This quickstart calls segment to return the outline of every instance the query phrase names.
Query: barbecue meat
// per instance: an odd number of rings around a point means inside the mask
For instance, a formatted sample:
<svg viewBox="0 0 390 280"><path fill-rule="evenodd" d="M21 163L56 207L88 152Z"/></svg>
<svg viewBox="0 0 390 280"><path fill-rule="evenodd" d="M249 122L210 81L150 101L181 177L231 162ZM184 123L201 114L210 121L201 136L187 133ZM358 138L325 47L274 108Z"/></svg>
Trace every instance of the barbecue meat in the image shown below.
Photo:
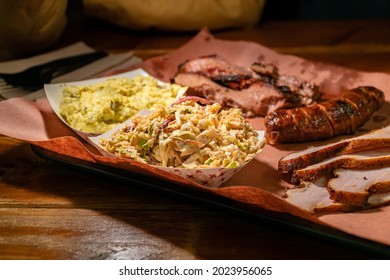
<svg viewBox="0 0 390 280"><path fill-rule="evenodd" d="M339 98L331 100L311 106L301 108L287 109L282 109L269 113L264 120L266 129L265 136L269 144L296 142L303 142L331 138L338 135L349 134L353 132L367 121L375 111L379 109L384 102L384 93L376 88L369 86L361 86L346 92ZM290 135L285 133L286 130L291 131L297 131L296 135ZM287 118L285 115L291 115Z"/></svg>
<svg viewBox="0 0 390 280"><path fill-rule="evenodd" d="M179 66L178 71L173 80L174 83L189 87L186 94L200 96L209 99L213 102L219 102L225 107L236 107L242 109L246 117L263 116L280 108L287 108L304 106L315 103L320 97L318 87L314 86L296 77L280 75L276 67L272 65L262 65L260 70L260 63L255 63L250 67L245 67L233 64L218 55L212 55L186 61ZM254 70L259 71L259 75Z"/></svg>
<svg viewBox="0 0 390 280"><path fill-rule="evenodd" d="M281 91L288 101L290 107L294 107L307 106L313 104L313 101L316 101L320 99L321 95L319 87L295 76L287 75L280 74L278 69L274 65L270 64L265 64L257 62L252 64L251 69L257 74L265 81L273 85Z"/></svg>
<svg viewBox="0 0 390 280"><path fill-rule="evenodd" d="M341 211L346 212L369 209L390 204L390 192L382 193L374 193L369 195L364 203L358 205L351 203L344 203L335 201L331 198L327 187L330 181L325 177L320 177L312 182L302 182L301 186L286 190L285 195L286 201L302 209L312 213L337 212Z"/></svg>
<svg viewBox="0 0 390 280"><path fill-rule="evenodd" d="M377 168L390 167L390 148L380 149L372 150L356 153L345 155L336 156L313 165L308 166L308 167L296 170L292 175L291 181L294 183L298 183L301 181L312 181L317 178L326 175L331 174L333 170L338 168L357 169L364 170Z"/></svg>
<svg viewBox="0 0 390 280"><path fill-rule="evenodd" d="M331 199L341 203L362 206L368 203L368 200L371 194L388 193L390 192L390 167L386 167L382 168L372 169L367 170L345 169L338 169L334 170L335 178L329 180L327 188Z"/></svg>
<svg viewBox="0 0 390 280"><path fill-rule="evenodd" d="M260 77L254 72L249 68L242 67L231 63L224 59L216 55L207 56L198 58L193 60L189 60L179 66L178 74L183 73L196 73L206 77L218 84L226 87L231 89L240 90L248 87L254 83L259 81Z"/></svg>
<svg viewBox="0 0 390 280"><path fill-rule="evenodd" d="M290 181L294 187L285 191L285 197L289 202L301 208L314 213L334 211L356 211L390 204L390 126L360 136L330 144L309 148L300 152L292 153L280 159L277 167L281 172L291 175Z"/></svg>
<svg viewBox="0 0 390 280"><path fill-rule="evenodd" d="M291 189L287 189L284 196L285 196L286 201L300 208L312 213L324 212L353 210L347 206L340 203L336 203L330 199L329 194L326 187L328 180L326 177L318 177L315 181L311 182L303 182L301 186Z"/></svg>
<svg viewBox="0 0 390 280"><path fill-rule="evenodd" d="M347 139L333 143L309 148L298 152L292 153L280 159L278 163L278 170L284 173L291 173L297 170L330 158L334 156L342 155L375 149L390 147L390 125L381 129L376 130L354 138Z"/></svg>
<svg viewBox="0 0 390 280"><path fill-rule="evenodd" d="M271 86L260 81L258 81L245 89L239 90L230 89L214 82L208 78L198 73L181 73L176 76L174 82L178 84L189 86L186 94L203 97L213 103L220 103L222 107L227 108L235 107L241 109L246 117L263 116L274 110L283 106L285 100L281 94Z"/></svg>

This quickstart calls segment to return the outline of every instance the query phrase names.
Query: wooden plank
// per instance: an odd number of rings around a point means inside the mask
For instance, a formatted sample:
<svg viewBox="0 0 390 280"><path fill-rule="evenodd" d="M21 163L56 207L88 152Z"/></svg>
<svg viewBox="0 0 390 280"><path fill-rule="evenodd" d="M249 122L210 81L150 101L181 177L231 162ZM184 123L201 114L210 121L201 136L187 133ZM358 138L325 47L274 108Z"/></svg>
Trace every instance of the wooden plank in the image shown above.
<svg viewBox="0 0 390 280"><path fill-rule="evenodd" d="M253 220L242 219L242 217L211 211L205 211L198 207L199 210L187 211L181 211L179 216L176 211L151 211L141 210L137 211L78 209L68 209L0 208L0 259L188 259L321 259L334 258L333 252L343 250L342 246L332 243L323 248L321 239L309 238L305 235L266 224L254 224ZM376 257L353 248L347 247L336 257L354 259ZM294 240L301 249L297 255L296 246L292 246L290 240Z"/></svg>

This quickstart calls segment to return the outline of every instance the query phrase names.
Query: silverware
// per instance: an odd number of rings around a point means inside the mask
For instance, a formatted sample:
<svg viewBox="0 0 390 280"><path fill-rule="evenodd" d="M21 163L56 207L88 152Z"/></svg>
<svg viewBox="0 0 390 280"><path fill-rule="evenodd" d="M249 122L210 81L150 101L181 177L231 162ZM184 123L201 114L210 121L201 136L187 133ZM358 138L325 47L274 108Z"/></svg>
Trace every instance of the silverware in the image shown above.
<svg viewBox="0 0 390 280"><path fill-rule="evenodd" d="M102 51L85 54L59 59L43 64L32 67L18 73L10 74L0 73L0 99L4 100L10 98L23 95L41 89L45 83L50 83L52 79L81 67L104 57L108 55L108 54Z"/></svg>

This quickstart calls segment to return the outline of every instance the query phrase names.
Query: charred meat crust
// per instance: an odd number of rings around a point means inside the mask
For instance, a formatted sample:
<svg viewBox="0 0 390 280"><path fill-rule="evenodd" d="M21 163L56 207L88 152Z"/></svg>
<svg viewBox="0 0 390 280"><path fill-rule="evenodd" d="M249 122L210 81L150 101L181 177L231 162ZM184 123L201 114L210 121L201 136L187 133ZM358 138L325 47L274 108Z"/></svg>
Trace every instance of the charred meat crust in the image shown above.
<svg viewBox="0 0 390 280"><path fill-rule="evenodd" d="M298 157L287 160L285 158L281 158L278 163L278 171L285 173L291 173L297 170L304 168L308 166L322 161L336 155L342 153L349 144L349 142L340 142L333 145L324 148L318 151L311 153L304 154Z"/></svg>
<svg viewBox="0 0 390 280"><path fill-rule="evenodd" d="M275 114L268 114L264 120L266 128L266 135L267 141L271 144L279 143L300 142L310 141L331 138L338 135L349 134L353 132L367 121L376 110L379 109L384 102L384 93L374 87L369 86L365 87L357 87L345 93L342 97L311 106L298 109L289 109L281 110L278 115L278 119L273 119ZM291 126L296 126L299 131L299 138L293 139L289 137L284 138L282 133L278 133L275 129L282 130L287 129ZM315 134L312 130L318 120L322 120L325 125L324 118L328 119L329 125L319 133ZM292 114L294 122L290 122L276 123L281 119L289 119L287 118L281 118L279 114ZM304 118L296 113L303 110L310 117Z"/></svg>
<svg viewBox="0 0 390 280"><path fill-rule="evenodd" d="M345 110L344 106L340 105L340 104L339 100L329 100L329 101L322 103L318 104L318 105L323 113L328 119L333 129L333 135L347 134L351 132L350 122L349 119L348 115ZM329 135L323 135L326 139Z"/></svg>
<svg viewBox="0 0 390 280"><path fill-rule="evenodd" d="M291 108L310 105L316 103L320 97L320 93L318 87L294 76L280 75L276 66L269 64L253 63L252 67L246 67L234 64L217 55L209 55L185 61L184 63L180 64L177 72L171 81L184 86L188 86L187 95L193 95L202 96L216 102L222 103L228 106L241 108L244 112L246 117L263 116L280 108ZM206 78L211 82L206 82L200 77ZM254 95L248 98L247 95Z"/></svg>
<svg viewBox="0 0 390 280"><path fill-rule="evenodd" d="M367 158L360 158L353 155L344 155L325 162L321 162L321 164L311 165L310 167L299 169L294 171L291 178L291 182L295 183L299 183L301 181L312 181L317 178L323 176L327 175L332 174L333 170L340 168L364 170L365 169L373 169L385 167L390 167L390 158L389 149L384 149L383 155L379 156L375 156Z"/></svg>
<svg viewBox="0 0 390 280"><path fill-rule="evenodd" d="M287 106L294 107L307 106L313 104L320 99L321 93L318 86L314 84L308 82L295 76L287 75L280 74L278 68L271 64L265 64L257 62L251 65L251 69L260 76L262 80L273 85L285 96L286 100L286 104L285 109Z"/></svg>
<svg viewBox="0 0 390 280"><path fill-rule="evenodd" d="M174 82L178 84L188 86L187 95L193 95L205 98L212 102L220 103L223 108L230 108L234 107L242 109L243 112L246 117L250 117L262 115L264 116L275 109L283 105L284 101L283 96L272 87L267 84L260 82L253 83L252 85L247 88L240 90L231 89L218 84L203 75L196 73L181 73L175 76Z"/></svg>
<svg viewBox="0 0 390 280"><path fill-rule="evenodd" d="M268 124L269 130L269 137L272 139L280 139L278 138L286 139L286 141L293 141L300 137L298 127L296 126L292 116L292 114L285 114L282 109L269 113L269 120ZM285 125L289 123L291 125Z"/></svg>
<svg viewBox="0 0 390 280"><path fill-rule="evenodd" d="M225 60L218 57L218 55L211 55L197 58L198 59L189 60L179 65L178 71L176 75L183 73L194 73L202 75L209 78L214 82L220 85L227 87L231 89L239 90L244 89L250 87L254 83L259 81L259 77L252 71L248 68L238 66L230 63Z"/></svg>
<svg viewBox="0 0 390 280"><path fill-rule="evenodd" d="M388 148L390 147L390 139L389 134L390 130L390 126L383 129L379 129L367 134L357 137L322 146L308 148L308 149L298 153L292 153L280 159L278 163L278 170L283 173L292 173L296 170L302 169L309 166L320 162L335 156L348 154L377 149Z"/></svg>

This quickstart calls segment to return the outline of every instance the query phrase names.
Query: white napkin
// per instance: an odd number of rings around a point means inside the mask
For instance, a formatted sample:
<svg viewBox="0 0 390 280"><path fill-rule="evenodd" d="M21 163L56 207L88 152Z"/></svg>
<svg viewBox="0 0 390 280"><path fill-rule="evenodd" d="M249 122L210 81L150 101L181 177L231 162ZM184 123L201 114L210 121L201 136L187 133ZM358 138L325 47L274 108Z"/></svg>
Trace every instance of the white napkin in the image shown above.
<svg viewBox="0 0 390 280"><path fill-rule="evenodd" d="M94 78L99 76L106 72L128 67L135 64L140 63L142 60L138 57L133 55L133 52L126 52L128 53L112 54L108 55L107 57L103 58L83 67L66 74L60 76L53 79L51 83L56 83L77 81ZM25 98L31 100L36 100L45 97L45 93L43 88L39 90L23 96Z"/></svg>
<svg viewBox="0 0 390 280"><path fill-rule="evenodd" d="M27 58L15 60L10 61L0 62L0 73L7 73L7 74L20 72L30 67L49 62L58 59L79 55L95 52L94 48L91 48L82 42L79 42L68 46L54 51L42 54Z"/></svg>
<svg viewBox="0 0 390 280"><path fill-rule="evenodd" d="M50 83L68 82L88 79L96 77L106 72L128 67L141 62L142 60L138 57L134 56L133 51L123 53L111 54L78 69L55 78ZM82 54L91 53L97 51L82 42L80 42L58 50L35 56L23 59L4 62L0 62L0 73L17 73L33 66L45 63L54 60ZM31 100L36 100L45 97L45 94L43 88L39 90L28 94L16 92L8 94L2 94L5 98L22 97Z"/></svg>

